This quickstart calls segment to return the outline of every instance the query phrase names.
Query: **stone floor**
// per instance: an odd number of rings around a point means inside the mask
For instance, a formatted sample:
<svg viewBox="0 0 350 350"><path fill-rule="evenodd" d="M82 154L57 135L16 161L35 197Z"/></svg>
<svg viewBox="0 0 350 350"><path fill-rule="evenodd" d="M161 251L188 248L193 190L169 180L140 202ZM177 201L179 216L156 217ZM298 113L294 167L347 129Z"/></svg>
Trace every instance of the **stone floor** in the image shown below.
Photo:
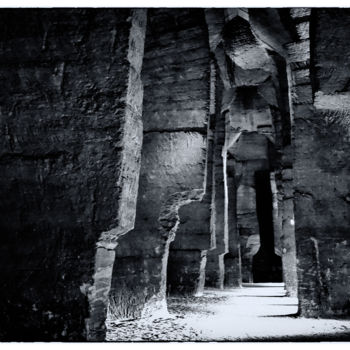
<svg viewBox="0 0 350 350"><path fill-rule="evenodd" d="M222 291L207 289L201 297L168 297L168 304L169 314L157 319L152 319L117 321L109 320L107 324L108 329L107 340L112 341L332 341L337 340L350 341L350 320L312 319L298 318L294 315L297 311L297 299L286 297L283 284L261 283L259 284L245 284L243 288L227 289Z"/></svg>

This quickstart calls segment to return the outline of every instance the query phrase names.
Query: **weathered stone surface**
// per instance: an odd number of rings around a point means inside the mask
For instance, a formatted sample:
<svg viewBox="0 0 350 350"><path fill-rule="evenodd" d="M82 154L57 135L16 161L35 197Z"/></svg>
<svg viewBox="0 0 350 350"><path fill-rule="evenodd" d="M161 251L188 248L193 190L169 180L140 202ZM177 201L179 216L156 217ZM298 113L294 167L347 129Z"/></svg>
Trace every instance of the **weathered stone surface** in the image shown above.
<svg viewBox="0 0 350 350"><path fill-rule="evenodd" d="M47 10L1 10L1 51L0 78L2 82L1 109L1 129L3 133L1 140L1 223L2 240L0 256L3 283L0 304L2 323L0 334L1 340L83 340L88 338L95 323L99 325L99 335L103 337L103 315L105 311L105 292L108 288L111 263L114 254L101 247L96 254L96 244L104 233L109 232L108 239L113 240L133 227L142 131L141 119L142 89L138 79L142 62L143 44L142 32L145 22L130 9L108 10L63 9Z"/></svg>
<svg viewBox="0 0 350 350"><path fill-rule="evenodd" d="M312 89L310 84L305 84L307 85L302 85L296 86L291 89L292 97L292 102L294 105L303 104L309 104L313 102L313 98Z"/></svg>
<svg viewBox="0 0 350 350"><path fill-rule="evenodd" d="M258 44L257 40L251 30L249 23L241 17L237 16L225 25L224 33L223 34L225 51L235 65L237 65L244 70L250 70L260 68L260 69L269 70L269 66L271 62L265 49Z"/></svg>
<svg viewBox="0 0 350 350"><path fill-rule="evenodd" d="M118 225L111 230L102 232L97 243L97 249L95 259L95 266L94 283L88 294L90 306L90 317L87 322L88 340L105 340L105 324L109 299L109 293L111 284L113 267L115 258L115 247L118 239L134 227L138 187L138 182L140 170L140 159L142 135L142 121L141 121L143 97L143 88L141 80L141 71L143 59L144 46L146 30L147 10L133 10L131 20L131 25L129 37L128 59L130 66L126 98L126 104L125 121L122 126L122 132L123 136L120 142L123 146L122 151L122 156L121 169L118 181L120 189L119 209L117 215Z"/></svg>
<svg viewBox="0 0 350 350"><path fill-rule="evenodd" d="M272 117L271 110L264 97L259 94L257 87L253 86L243 87L237 89L235 94L228 105L229 111L229 124L233 132L242 131L250 132L254 131L258 131L261 127L265 128L267 133L272 133L273 122Z"/></svg>
<svg viewBox="0 0 350 350"><path fill-rule="evenodd" d="M274 243L274 253L279 256L283 255L282 254L281 246L282 224L282 214L281 205L282 195L283 194L279 193L277 184L279 183L279 179L275 178L277 177L275 172L270 172L270 184L272 195L272 219L273 223Z"/></svg>
<svg viewBox="0 0 350 350"><path fill-rule="evenodd" d="M258 251L260 247L259 228L258 220L256 214L256 202L255 189L244 185L240 185L237 190L237 223L239 232L241 252L242 262L242 278L243 282L252 282L252 258ZM249 237L253 237L250 240Z"/></svg>
<svg viewBox="0 0 350 350"><path fill-rule="evenodd" d="M209 45L211 52L215 52L218 45L222 40L222 30L225 23L224 13L224 9L218 8L212 8L208 9L205 9L205 17L209 35Z"/></svg>
<svg viewBox="0 0 350 350"><path fill-rule="evenodd" d="M166 295L172 293L200 295L205 286L219 288L240 286L241 281L281 281L281 264L287 295L299 298L300 314L309 317L350 317L349 236L350 171L348 157L350 150L350 56L345 48L349 46L350 9L185 9L149 9L146 35L146 10L116 9L4 9L0 11L0 80L1 84L0 137L0 268L3 281L0 303L1 327L0 340L104 340L108 301L110 318L158 317L167 312Z"/></svg>
<svg viewBox="0 0 350 350"><path fill-rule="evenodd" d="M303 40L301 41L292 43L287 45L288 53L288 58L290 62L304 64L302 63L307 62L310 56L310 44L309 40Z"/></svg>
<svg viewBox="0 0 350 350"><path fill-rule="evenodd" d="M300 40L304 40L309 39L309 29L310 25L309 21L304 21L306 22L303 22L296 24L296 29Z"/></svg>
<svg viewBox="0 0 350 350"><path fill-rule="evenodd" d="M176 293L201 295L203 293L205 281L205 272L207 256L207 252L212 246L215 238L213 230L211 230L211 209L213 182L213 164L214 142L212 132L210 128L212 124L210 121L215 116L210 116L208 123L207 146L207 150L205 176L205 193L201 201L188 204L181 207L179 211L179 218L180 220L175 239L171 244L168 262L167 287L168 294ZM215 71L211 70L210 103L210 109L215 111ZM190 276L186 275L190 270ZM187 253L190 258L187 258Z"/></svg>
<svg viewBox="0 0 350 350"><path fill-rule="evenodd" d="M293 174L292 165L293 149L290 145L284 148L284 153L281 160L282 169L281 170L276 178L278 178L277 185L279 196L279 216L281 217L282 225L282 231L280 237L280 244L282 256L283 278L287 294L292 297L297 297L298 282L297 273L296 247L295 236L294 198L293 183Z"/></svg>
<svg viewBox="0 0 350 350"><path fill-rule="evenodd" d="M223 289L224 287L225 272L225 268L224 259L225 253L219 254L214 251L216 250L208 251L206 264L205 281L205 286L214 288Z"/></svg>
<svg viewBox="0 0 350 350"><path fill-rule="evenodd" d="M219 113L216 115L215 126L213 158L213 175L212 179L213 183L212 189L211 210L211 225L213 233L214 242L214 249L209 250L207 254L206 277L206 286L214 286L219 288L223 288L224 278L224 266L223 257L228 251L228 241L227 218L227 208L225 194L227 190L227 186L224 173L225 165L222 152L225 141L225 118Z"/></svg>
<svg viewBox="0 0 350 350"><path fill-rule="evenodd" d="M187 250L183 249L179 250L171 249L169 253L167 276L167 293L174 295L174 294L187 295L195 295L201 293L203 287L200 286L201 278L202 260L206 258L206 253L204 253L200 250Z"/></svg>
<svg viewBox="0 0 350 350"><path fill-rule="evenodd" d="M310 70L308 69L302 69L294 72L293 79L294 77L294 84L296 85L311 84L310 77Z"/></svg>
<svg viewBox="0 0 350 350"><path fill-rule="evenodd" d="M241 17L237 11L225 12L226 22L223 33L223 52L218 44L214 53L217 60L224 90L221 105L221 113L225 115L226 121L226 131L223 155L225 164L225 152L228 151L231 156L240 161L234 167L236 175L234 181L238 180L241 184L254 191L255 181L254 172L260 169L269 169L277 166L278 160L272 158L271 150L274 148L267 142L267 138L280 147L285 143L290 142L290 122L289 109L284 106L288 101L288 94L287 75L283 70L286 66L281 55L269 53L260 41L262 37L268 38L273 31L267 29L267 23L266 18L273 17L272 11L267 13L256 10L263 18L266 14L265 20L259 21L256 17L254 30L247 15ZM239 203L241 197L237 194L237 201L238 227L242 235L240 243L233 229L231 243L233 250L227 255L228 271L227 277L234 272L236 276L240 274L240 248L242 252L242 261L243 277L245 281L252 281L252 257L259 249L259 239L252 240L252 237L259 237L259 225L256 215L255 196L251 201L255 208L249 213L239 214L240 207L245 202ZM208 257L207 266L223 265L222 257L211 256L215 251L208 251ZM280 47L278 51L286 52L282 46L292 41L288 33L282 41L283 34L272 45ZM212 286L219 286L223 279L207 269L207 281L213 276ZM253 131L257 132L252 134L252 138L248 144L243 143L245 133ZM225 192L225 211L226 215L230 202L227 187ZM229 226L235 226L234 222L228 223L229 214L224 221L227 232L231 232ZM276 249L280 253L279 240L276 240ZM213 213L213 220L217 221L215 207ZM224 53L231 61L221 59ZM226 174L224 181L227 185L228 179ZM228 265L235 261L235 267ZM280 215L276 208L276 217ZM220 266L216 271L223 271ZM209 16L210 10L208 10L207 23ZM209 37L214 33L209 31ZM281 233L276 232L277 238ZM235 200L233 195L230 201Z"/></svg>
<svg viewBox="0 0 350 350"><path fill-rule="evenodd" d="M290 29L286 20L286 16L281 15L288 9L275 9L271 8L257 9L251 8L249 11L249 21L253 32L256 37L265 48L272 50L284 57L286 56L284 45L293 41L293 33Z"/></svg>
<svg viewBox="0 0 350 350"><path fill-rule="evenodd" d="M241 251L237 218L237 191L235 177L235 162L229 159L227 161L227 173L226 171L227 192L226 197L227 203L226 217L228 234L228 253L224 257L225 275L224 286L229 287L240 287L242 282L241 267Z"/></svg>
<svg viewBox="0 0 350 350"><path fill-rule="evenodd" d="M311 113L312 109L300 119L295 119L295 143L294 184L295 225L298 263L299 297L301 313L307 316L316 316L349 315L349 296L348 247L349 205L345 199L349 192L349 170L348 161L349 147L348 128L346 124L346 113L338 113L342 105L347 110L342 98L347 91L348 72L346 68L349 63L348 57L344 50L344 45L349 37L344 31L349 15L348 10L335 10L316 9L315 14L315 37L312 38L314 78L316 92L314 107L318 110ZM331 123L333 113L338 115Z"/></svg>
<svg viewBox="0 0 350 350"><path fill-rule="evenodd" d="M244 8L225 8L224 11L225 22L227 23L228 22L234 18L238 16L244 18L245 20L249 20L248 9Z"/></svg>
<svg viewBox="0 0 350 350"><path fill-rule="evenodd" d="M204 20L203 14L200 15L188 9L173 9L162 14L170 22L180 20L174 28L162 25L159 14L155 11L150 15L147 43L147 49L144 61L144 71L145 93L144 102L147 107L144 112L143 118L145 131L164 130L182 130L201 129L206 132L207 113L208 101L202 98L207 95L209 87L208 46L208 38L203 28ZM190 23L186 23L182 19L186 17L194 16Z"/></svg>
<svg viewBox="0 0 350 350"><path fill-rule="evenodd" d="M268 147L268 140L265 136L255 132L247 133L242 135L233 147L231 148L231 152L235 155L235 159L242 162L247 161L261 160L265 160L267 165L269 160Z"/></svg>
<svg viewBox="0 0 350 350"><path fill-rule="evenodd" d="M176 238L171 245L171 249L178 250L184 249L185 250L205 250L210 248L210 241L211 237L210 232L210 203L194 202L180 208L179 213L180 221L178 230L176 234Z"/></svg>
<svg viewBox="0 0 350 350"><path fill-rule="evenodd" d="M144 303L153 297L157 300L165 298L166 266L167 253L170 243L174 238L172 231L178 225L178 216L177 211L181 205L187 204L192 200L201 200L200 193L193 199L188 192L195 188L201 189L203 195L205 155L205 141L203 136L197 133L178 132L174 133L156 133L144 134L143 152L137 208L137 216L134 230L120 240L120 244L117 248L117 257L114 272L113 290L111 296L117 300L127 293L134 296L141 293L143 297L136 297L136 305L130 307L128 317L140 316L139 311L143 310ZM181 198L176 198L177 194L183 194ZM177 205L177 209L167 206ZM163 218L162 215L171 215Z"/></svg>
<svg viewBox="0 0 350 350"><path fill-rule="evenodd" d="M187 9L169 10L153 9L149 14L145 51L145 64L143 70L143 78L148 87L145 92L143 117L145 124L145 128L135 228L128 236L122 239L116 251L117 258L114 269L112 291L110 296L114 303L118 318L148 316L166 311L166 301L167 263L170 244L174 239L180 221L179 214L180 207L202 199L205 191L206 152L207 144L206 139L209 104L209 75L210 63L208 46L203 25L204 21L204 10L191 10ZM165 88L159 85L159 75L154 75L154 67L161 67L160 75L171 76L172 83ZM179 45L177 39L183 30L192 31L195 35L183 38ZM191 75L186 75L188 71L200 73L201 78L193 82ZM198 56L207 58L207 64L203 60L198 65ZM191 47L196 47L192 55ZM166 45L166 49L162 50L162 45Z"/></svg>
<svg viewBox="0 0 350 350"><path fill-rule="evenodd" d="M305 8L299 7L301 8L292 8L290 11L290 13L293 19L298 20L298 19L302 19L304 20L309 18L311 14L311 9L309 8Z"/></svg>

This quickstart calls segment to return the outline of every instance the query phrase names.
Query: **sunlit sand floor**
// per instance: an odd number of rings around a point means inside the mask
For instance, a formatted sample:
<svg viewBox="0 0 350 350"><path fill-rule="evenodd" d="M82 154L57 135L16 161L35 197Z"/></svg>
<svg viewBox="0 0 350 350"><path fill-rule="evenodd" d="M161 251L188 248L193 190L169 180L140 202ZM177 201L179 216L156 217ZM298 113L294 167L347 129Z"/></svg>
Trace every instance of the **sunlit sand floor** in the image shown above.
<svg viewBox="0 0 350 350"><path fill-rule="evenodd" d="M308 319L296 317L297 309L297 299L286 297L283 284L273 283L263 284L245 284L242 288L226 289L222 291L207 289L201 297L168 297L168 303L169 315L162 318L120 322L116 321L109 321L107 340L112 341L300 341L350 341L350 320L318 319Z"/></svg>

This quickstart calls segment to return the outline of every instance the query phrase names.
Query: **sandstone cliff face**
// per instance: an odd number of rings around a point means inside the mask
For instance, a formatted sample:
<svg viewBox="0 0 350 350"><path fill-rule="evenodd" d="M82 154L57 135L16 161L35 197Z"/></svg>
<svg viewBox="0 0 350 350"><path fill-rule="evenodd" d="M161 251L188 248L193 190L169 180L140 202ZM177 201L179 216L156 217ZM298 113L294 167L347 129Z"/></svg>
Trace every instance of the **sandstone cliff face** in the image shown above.
<svg viewBox="0 0 350 350"><path fill-rule="evenodd" d="M0 218L2 239L0 259L3 279L1 303L2 326L0 331L2 339L31 340L83 340L92 335L95 320L87 321L93 315L98 318L105 305L93 305L95 297L100 297L97 290L100 277L108 279L108 273L104 276L94 276L96 243L106 247L133 226L138 182L138 171L142 137L141 111L142 101L142 89L139 78L143 51L142 32L145 22L140 15L130 10L26 10L1 10L1 53L0 74L2 83L1 106L1 201ZM108 268L108 256L100 251L95 268Z"/></svg>

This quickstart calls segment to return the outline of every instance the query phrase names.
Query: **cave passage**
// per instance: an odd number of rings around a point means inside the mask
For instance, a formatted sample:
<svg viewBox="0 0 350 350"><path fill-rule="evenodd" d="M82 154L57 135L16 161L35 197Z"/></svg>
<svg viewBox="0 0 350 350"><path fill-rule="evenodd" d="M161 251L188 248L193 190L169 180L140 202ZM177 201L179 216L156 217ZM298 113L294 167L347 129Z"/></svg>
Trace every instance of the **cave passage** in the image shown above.
<svg viewBox="0 0 350 350"><path fill-rule="evenodd" d="M273 226L272 203L272 196L269 171L265 170L263 171L255 171L256 201L256 206L260 235L260 248L256 255L253 258L253 279L254 283L267 282L282 282L282 264L281 257L275 254L274 247L274 233Z"/></svg>

